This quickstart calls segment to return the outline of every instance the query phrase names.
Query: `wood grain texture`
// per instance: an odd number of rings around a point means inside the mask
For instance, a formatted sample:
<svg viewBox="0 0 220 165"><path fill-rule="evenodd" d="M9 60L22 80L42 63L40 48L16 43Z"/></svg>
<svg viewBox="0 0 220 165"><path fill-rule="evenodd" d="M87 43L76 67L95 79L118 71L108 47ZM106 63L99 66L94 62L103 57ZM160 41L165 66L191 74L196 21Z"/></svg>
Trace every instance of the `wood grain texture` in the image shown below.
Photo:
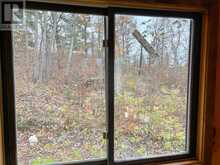
<svg viewBox="0 0 220 165"><path fill-rule="evenodd" d="M206 114L205 119L206 123L205 130L205 134L206 138L204 142L205 142L205 148L204 153L205 157L204 162L205 165L209 165L211 161L212 154L213 140L214 131L213 126L213 118L215 107L215 90L216 75L215 77L216 69L216 64L218 41L218 35L219 31L218 27L219 21L219 6L217 5L212 5L209 7L208 18L208 42L207 40L208 46L207 67L206 71L207 75L206 80L207 78L206 91L205 106Z"/></svg>
<svg viewBox="0 0 220 165"><path fill-rule="evenodd" d="M139 8L158 9L162 10L166 10L185 11L205 11L205 6L200 1L202 0L171 0L173 1L165 0L61 0L63 1L55 0L36 0L40 2L59 3L71 4L80 5L102 7L120 7ZM37 1L35 0L28 0L31 1Z"/></svg>
<svg viewBox="0 0 220 165"><path fill-rule="evenodd" d="M199 96L199 104L198 119L197 146L197 159L201 161L202 163L204 160L204 151L205 147L204 143L205 139L205 133L206 113L205 109L206 105L205 100L206 92L206 88L207 80L206 82L207 74L207 60L208 56L207 47L208 29L208 11L203 17L203 21L201 39L202 40L201 47L201 53L200 72L200 77Z"/></svg>
<svg viewBox="0 0 220 165"><path fill-rule="evenodd" d="M218 57L217 55L216 79L216 88L215 107L214 118L214 122L213 124L215 129L214 132L214 138L215 136L213 147L212 165L219 165L220 163L220 33L219 28L217 28L218 30L217 37L218 35L217 52ZM219 14L218 21L219 19L218 27L220 27L220 5L216 5L218 8L218 16ZM215 21L217 19L216 17Z"/></svg>
<svg viewBox="0 0 220 165"><path fill-rule="evenodd" d="M197 157L198 161L185 161L173 163L169 163L169 165L211 165L210 161L212 158L212 165L220 165L220 118L219 120L220 112L220 101L218 100L220 97L220 30L219 25L220 11L219 0L61 0L63 1L55 0L37 0L42 2L61 3L73 4L77 4L89 6L110 6L138 8L147 8L168 10L189 11L199 11L204 13L204 25L203 33L201 70L200 99L200 106L199 121L198 125L199 129L198 136L198 146ZM0 130L0 154L0 165L3 165L3 152L2 133ZM214 126L215 128L215 141L213 140L214 132ZM2 107L0 105L0 114L1 118ZM1 99L1 94L0 97L0 103L2 106ZM217 60L217 69L216 66L216 58ZM0 121L0 123L0 129L2 126ZM213 123L213 121L215 114L215 119Z"/></svg>

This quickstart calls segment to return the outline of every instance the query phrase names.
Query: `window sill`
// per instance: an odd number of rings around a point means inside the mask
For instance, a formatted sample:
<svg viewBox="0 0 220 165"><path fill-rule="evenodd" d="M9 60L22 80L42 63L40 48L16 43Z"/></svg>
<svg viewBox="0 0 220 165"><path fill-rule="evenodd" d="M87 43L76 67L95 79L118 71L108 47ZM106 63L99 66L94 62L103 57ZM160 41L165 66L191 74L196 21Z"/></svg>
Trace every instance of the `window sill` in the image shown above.
<svg viewBox="0 0 220 165"><path fill-rule="evenodd" d="M204 165L201 161L195 160L188 160L184 161L174 162L166 163L162 163L159 165ZM152 163L151 165L153 165Z"/></svg>

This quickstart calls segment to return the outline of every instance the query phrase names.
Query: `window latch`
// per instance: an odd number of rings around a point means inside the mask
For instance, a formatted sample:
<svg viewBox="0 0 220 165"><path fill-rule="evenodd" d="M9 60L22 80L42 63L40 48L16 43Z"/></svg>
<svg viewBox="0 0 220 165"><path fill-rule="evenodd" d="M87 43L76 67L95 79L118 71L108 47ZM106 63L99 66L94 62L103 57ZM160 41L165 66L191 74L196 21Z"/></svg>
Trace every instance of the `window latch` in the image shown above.
<svg viewBox="0 0 220 165"><path fill-rule="evenodd" d="M103 139L108 139L108 134L109 133L105 132L103 134Z"/></svg>
<svg viewBox="0 0 220 165"><path fill-rule="evenodd" d="M108 40L103 40L103 47L108 47L109 45L109 44Z"/></svg>

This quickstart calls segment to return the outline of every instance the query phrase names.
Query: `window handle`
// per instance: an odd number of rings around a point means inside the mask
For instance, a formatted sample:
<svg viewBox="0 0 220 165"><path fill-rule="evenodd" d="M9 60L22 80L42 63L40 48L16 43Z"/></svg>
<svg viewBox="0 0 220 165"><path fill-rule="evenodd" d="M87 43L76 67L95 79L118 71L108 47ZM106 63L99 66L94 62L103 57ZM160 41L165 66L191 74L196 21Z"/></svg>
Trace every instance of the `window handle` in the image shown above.
<svg viewBox="0 0 220 165"><path fill-rule="evenodd" d="M103 139L108 139L108 133L107 132L103 132Z"/></svg>
<svg viewBox="0 0 220 165"><path fill-rule="evenodd" d="M109 41L107 40L103 40L103 47L106 48L109 46Z"/></svg>

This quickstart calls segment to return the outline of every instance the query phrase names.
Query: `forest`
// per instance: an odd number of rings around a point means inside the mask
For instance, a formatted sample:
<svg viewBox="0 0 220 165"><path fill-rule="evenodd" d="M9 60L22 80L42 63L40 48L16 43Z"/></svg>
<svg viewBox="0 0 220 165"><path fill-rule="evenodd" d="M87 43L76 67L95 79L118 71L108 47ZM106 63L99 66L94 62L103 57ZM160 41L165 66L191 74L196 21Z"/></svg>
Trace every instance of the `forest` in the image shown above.
<svg viewBox="0 0 220 165"><path fill-rule="evenodd" d="M102 137L107 128L106 118L105 75L105 51L103 44L105 33L104 16L33 10L25 10L25 17L26 23L23 28L13 27L14 68L16 96L17 155L19 165L43 165L58 162L82 161L106 158L107 151L106 139ZM115 15L115 83L114 95L115 125L115 160L126 160L184 153L188 150L187 137L187 121L188 115L187 106L190 58L190 36L192 20L180 18L122 15ZM137 39L137 33L150 50Z"/></svg>

